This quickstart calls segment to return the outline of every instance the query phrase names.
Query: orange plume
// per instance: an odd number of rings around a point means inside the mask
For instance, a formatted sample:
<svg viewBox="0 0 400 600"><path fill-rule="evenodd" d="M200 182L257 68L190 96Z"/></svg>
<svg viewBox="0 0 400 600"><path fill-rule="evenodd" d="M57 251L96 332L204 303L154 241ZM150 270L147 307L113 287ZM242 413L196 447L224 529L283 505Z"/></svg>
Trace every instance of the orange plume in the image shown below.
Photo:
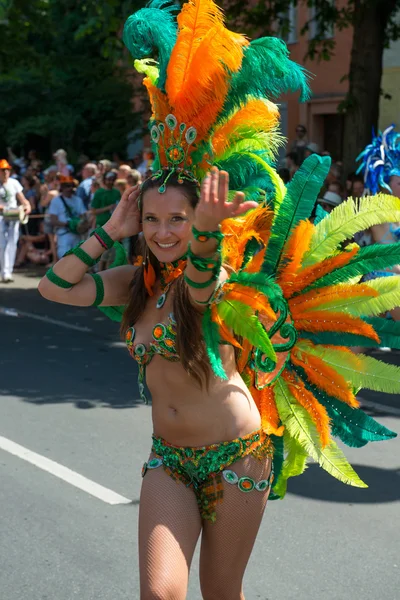
<svg viewBox="0 0 400 600"><path fill-rule="evenodd" d="M254 135L254 131L267 132L274 130L277 126L279 121L279 111L277 106L268 100L258 99L253 99L240 109L217 128L214 133L212 139L212 146L216 156L221 156L232 144L246 136L246 131L250 132Z"/></svg>
<svg viewBox="0 0 400 600"><path fill-rule="evenodd" d="M304 220L299 223L291 235L284 252L281 263L283 266L277 276L277 282L282 288L284 293L290 293L291 287L291 283L299 271L304 255L309 248L312 236L314 232L314 225L307 220Z"/></svg>
<svg viewBox="0 0 400 600"><path fill-rule="evenodd" d="M178 17L178 37L168 64L166 90L174 114L180 123L185 123L196 128L198 132L197 143L206 135L222 108L229 88L229 73L234 73L241 67L244 46L249 44L245 37L229 31L224 26L224 18L221 9L211 0L189 0L183 7Z"/></svg>
<svg viewBox="0 0 400 600"><path fill-rule="evenodd" d="M342 252L338 255L306 268L298 272L290 288L285 290L284 294L286 298L290 298L296 293L300 292L315 281L321 278L325 275L348 264L357 253L359 248L358 246L348 251Z"/></svg>
<svg viewBox="0 0 400 600"><path fill-rule="evenodd" d="M298 308L302 312L308 311L328 305L338 300L349 299L360 297L376 297L380 294L376 290L365 284L340 284L336 285L321 288L317 288L303 294L290 299L288 303L291 310L294 311Z"/></svg>
<svg viewBox="0 0 400 600"><path fill-rule="evenodd" d="M240 375L243 373L248 362L250 353L252 349L252 346L248 340L244 338L242 345L242 350L239 357L237 361L237 369ZM249 370L246 375L250 375L254 380L254 375L253 371Z"/></svg>
<svg viewBox="0 0 400 600"><path fill-rule="evenodd" d="M348 315L344 313L325 311L301 312L301 308L292 310L292 316L296 329L302 331L317 332L328 331L350 333L367 337L379 343L379 338L373 327L359 318Z"/></svg>
<svg viewBox="0 0 400 600"><path fill-rule="evenodd" d="M308 353L301 351L295 345L291 352L291 360L294 365L299 366L304 370L310 382L330 395L341 400L350 406L357 408L359 404L345 378L330 367L321 359Z"/></svg>
<svg viewBox="0 0 400 600"><path fill-rule="evenodd" d="M320 437L322 447L325 447L329 444L330 440L329 418L325 407L321 405L310 391L305 386L301 379L286 371L283 374L283 378L287 384L290 392L295 397L298 402L310 415L315 424Z"/></svg>
<svg viewBox="0 0 400 600"><path fill-rule="evenodd" d="M249 288L236 283L234 284L225 284L224 289L226 300L237 300L251 307L256 311L265 315L273 321L276 321L277 317L275 312L272 309L266 296L260 292L258 292L253 288Z"/></svg>
<svg viewBox="0 0 400 600"><path fill-rule="evenodd" d="M278 436L282 436L284 431L284 425L279 425L280 421L279 414L276 406L274 392L272 387L269 386L259 390L254 387L250 390L261 416L261 427L263 431L269 435L273 434Z"/></svg>

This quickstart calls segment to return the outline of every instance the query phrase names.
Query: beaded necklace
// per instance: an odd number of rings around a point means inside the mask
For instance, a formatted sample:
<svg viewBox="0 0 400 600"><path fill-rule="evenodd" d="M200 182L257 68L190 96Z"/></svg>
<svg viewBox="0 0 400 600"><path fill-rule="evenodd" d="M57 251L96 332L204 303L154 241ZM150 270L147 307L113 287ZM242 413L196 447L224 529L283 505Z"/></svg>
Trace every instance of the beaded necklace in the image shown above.
<svg viewBox="0 0 400 600"><path fill-rule="evenodd" d="M187 261L186 257L184 256L175 261L168 263L160 263L161 271L160 275L161 287L161 294L157 301L156 307L159 309L164 305L169 291L172 285L177 278L182 275L186 267Z"/></svg>

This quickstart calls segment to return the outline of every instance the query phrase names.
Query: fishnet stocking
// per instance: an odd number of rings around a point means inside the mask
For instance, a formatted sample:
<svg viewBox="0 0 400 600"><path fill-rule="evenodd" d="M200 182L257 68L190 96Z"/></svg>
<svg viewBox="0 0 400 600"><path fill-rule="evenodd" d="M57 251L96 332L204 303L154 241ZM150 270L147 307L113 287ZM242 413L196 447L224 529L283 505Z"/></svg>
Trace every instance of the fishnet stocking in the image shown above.
<svg viewBox="0 0 400 600"><path fill-rule="evenodd" d="M186 596L189 570L195 548L201 529L201 520L194 492L180 482L176 482L160 467L148 471L143 479L140 502L139 519L140 600L184 600Z"/></svg>
<svg viewBox="0 0 400 600"><path fill-rule="evenodd" d="M200 578L201 588L204 600L244 600L242 588L242 580L256 537L266 505L269 493L269 488L264 492L253 491L248 493L241 492L237 486L224 482L224 492L222 502L217 505L217 516L215 524L203 520L203 528L200 561ZM247 476L257 481L268 478L271 470L271 460L264 458L261 462L252 456L248 456L234 463L230 468L240 477Z"/></svg>

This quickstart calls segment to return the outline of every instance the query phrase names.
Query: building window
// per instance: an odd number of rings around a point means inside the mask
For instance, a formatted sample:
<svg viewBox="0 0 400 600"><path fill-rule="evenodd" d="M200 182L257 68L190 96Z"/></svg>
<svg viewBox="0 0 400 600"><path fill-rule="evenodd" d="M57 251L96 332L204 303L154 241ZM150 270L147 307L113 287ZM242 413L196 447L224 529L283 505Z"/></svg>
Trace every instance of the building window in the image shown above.
<svg viewBox="0 0 400 600"><path fill-rule="evenodd" d="M334 28L333 24L329 25L323 32L321 28L317 18L318 12L315 6L309 9L309 38L312 39L318 38L319 39L329 39L334 37ZM333 10L335 7L335 0L327 0Z"/></svg>
<svg viewBox="0 0 400 600"><path fill-rule="evenodd" d="M283 31L282 35L282 39L288 44L292 44L298 42L297 35L297 6L291 5L286 12L280 14L280 26Z"/></svg>

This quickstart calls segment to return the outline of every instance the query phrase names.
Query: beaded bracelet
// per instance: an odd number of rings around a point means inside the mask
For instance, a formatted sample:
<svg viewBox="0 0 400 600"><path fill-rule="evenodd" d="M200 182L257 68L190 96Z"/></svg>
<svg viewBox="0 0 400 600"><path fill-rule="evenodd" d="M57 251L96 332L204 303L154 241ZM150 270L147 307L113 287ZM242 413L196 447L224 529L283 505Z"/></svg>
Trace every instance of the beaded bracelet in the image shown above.
<svg viewBox="0 0 400 600"><path fill-rule="evenodd" d="M192 253L190 241L189 243L187 252L187 256L190 260L195 269L201 272L205 272L210 271L214 273L219 271L221 267L222 263L221 253L219 246L215 254L219 254L218 255L217 259L203 257Z"/></svg>
<svg viewBox="0 0 400 600"><path fill-rule="evenodd" d="M93 231L91 235L93 235L106 250L110 249L113 247L115 240L112 239L107 233L104 229L103 227L98 227Z"/></svg>
<svg viewBox="0 0 400 600"><path fill-rule="evenodd" d="M93 274L89 274L93 279L95 283L96 287L96 296L94 301L91 305L95 307L99 306L102 302L104 298L104 283L102 278L99 274L95 273Z"/></svg>
<svg viewBox="0 0 400 600"><path fill-rule="evenodd" d="M192 233L196 241L202 242L206 242L210 239L216 239L219 243L222 242L224 235L220 230L214 231L198 231L194 225L192 227Z"/></svg>
<svg viewBox="0 0 400 600"><path fill-rule="evenodd" d="M46 272L46 276L49 280L51 282L58 287L65 289L69 289L73 287L75 284L69 282L60 277L54 272L52 267Z"/></svg>
<svg viewBox="0 0 400 600"><path fill-rule="evenodd" d="M99 257L96 259L92 257L85 251L81 248L79 247L85 242L83 241L82 241L74 248L68 251L64 254L64 257L70 255L74 255L85 264L89 267L93 267L99 261L101 257Z"/></svg>
<svg viewBox="0 0 400 600"><path fill-rule="evenodd" d="M212 283L213 281L217 280L218 276L217 274L213 274L211 278L211 279L201 283L200 282L196 282L190 279L185 272L184 277L184 279L187 284L192 288L201 289L209 287Z"/></svg>

